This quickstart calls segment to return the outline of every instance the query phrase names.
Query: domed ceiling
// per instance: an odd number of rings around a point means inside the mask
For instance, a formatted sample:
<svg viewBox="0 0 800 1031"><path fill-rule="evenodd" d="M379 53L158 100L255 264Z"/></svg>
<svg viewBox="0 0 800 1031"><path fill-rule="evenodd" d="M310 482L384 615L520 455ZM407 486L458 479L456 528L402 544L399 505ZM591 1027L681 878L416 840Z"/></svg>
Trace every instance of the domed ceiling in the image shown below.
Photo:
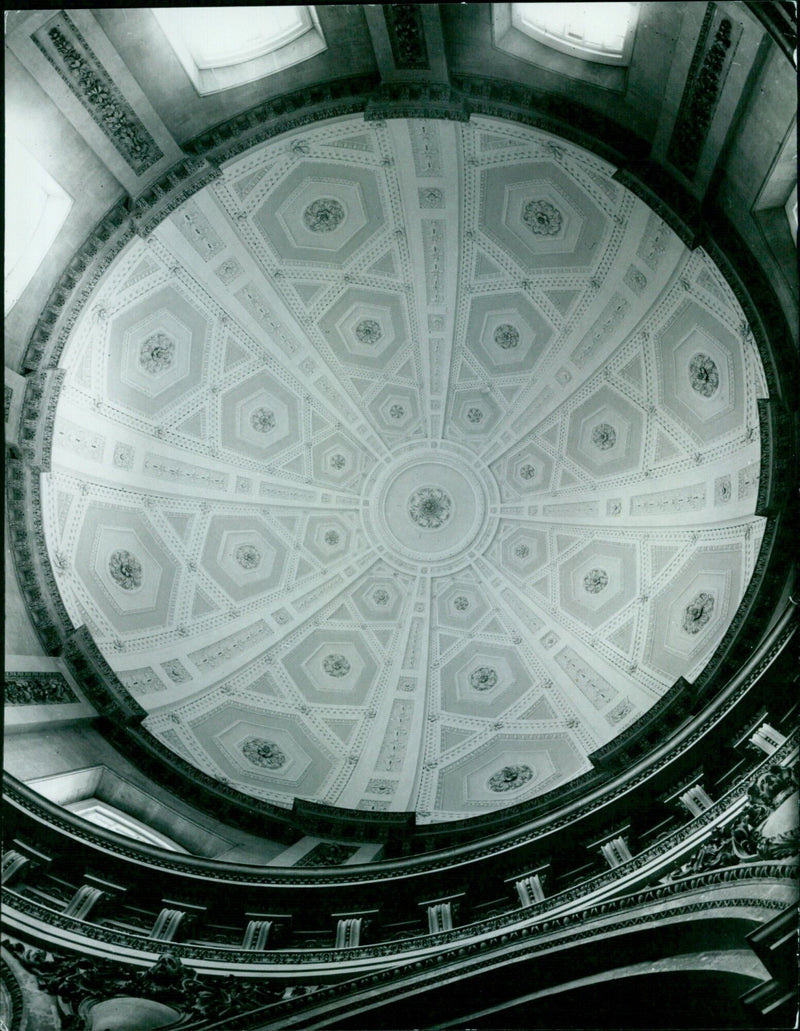
<svg viewBox="0 0 800 1031"><path fill-rule="evenodd" d="M66 375L56 415L52 472L43 485L44 520L51 557L70 617L87 627L124 685L146 710L148 731L190 763L252 795L289 808L295 796L367 810L416 810L421 823L468 817L530 799L591 770L589 756L652 706L680 678L695 679L724 635L751 576L764 525L754 514L759 464L757 399L767 393L741 310L719 272L700 248L690 252L656 214L612 179L614 169L587 151L519 125L474 116L468 124L418 120L365 121L361 116L308 126L225 163L221 176L117 256L73 328L61 359Z"/></svg>

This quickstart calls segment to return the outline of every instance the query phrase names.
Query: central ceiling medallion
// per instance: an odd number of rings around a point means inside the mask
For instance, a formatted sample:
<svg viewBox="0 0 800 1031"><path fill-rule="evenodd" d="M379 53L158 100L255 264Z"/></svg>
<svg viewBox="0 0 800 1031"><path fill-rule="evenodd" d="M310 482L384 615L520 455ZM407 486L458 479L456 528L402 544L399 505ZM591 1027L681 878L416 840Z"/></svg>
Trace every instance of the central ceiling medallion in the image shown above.
<svg viewBox="0 0 800 1031"><path fill-rule="evenodd" d="M394 567L407 572L436 571L437 575L463 568L486 549L497 529L500 498L498 487L491 473L470 448L440 440L400 445L385 461L375 468L365 483L362 499L362 518L364 529L372 546Z"/></svg>
<svg viewBox="0 0 800 1031"><path fill-rule="evenodd" d="M447 493L439 488L426 486L415 491L411 496L408 503L408 515L416 524L425 529L438 529L450 518L452 502Z"/></svg>

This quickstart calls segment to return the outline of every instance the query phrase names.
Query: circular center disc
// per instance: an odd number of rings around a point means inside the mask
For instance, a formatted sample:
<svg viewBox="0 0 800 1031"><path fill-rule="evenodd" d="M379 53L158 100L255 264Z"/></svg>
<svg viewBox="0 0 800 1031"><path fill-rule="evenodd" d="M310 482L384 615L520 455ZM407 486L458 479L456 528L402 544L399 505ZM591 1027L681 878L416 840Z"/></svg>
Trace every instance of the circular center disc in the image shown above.
<svg viewBox="0 0 800 1031"><path fill-rule="evenodd" d="M498 500L496 484L488 471L470 451L448 442L406 444L394 452L391 460L372 475L366 485L362 511L365 529L373 545L390 561L404 569L415 569L420 566L453 569L465 564L475 549L482 550L492 536Z"/></svg>

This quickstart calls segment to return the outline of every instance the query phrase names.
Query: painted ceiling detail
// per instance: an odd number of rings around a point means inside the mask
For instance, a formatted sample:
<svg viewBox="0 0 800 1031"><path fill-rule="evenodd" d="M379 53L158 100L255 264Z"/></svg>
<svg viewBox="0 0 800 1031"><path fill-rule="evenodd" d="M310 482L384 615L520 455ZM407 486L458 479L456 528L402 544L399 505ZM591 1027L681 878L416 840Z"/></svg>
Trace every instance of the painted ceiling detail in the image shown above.
<svg viewBox="0 0 800 1031"><path fill-rule="evenodd" d="M222 175L117 256L72 330L61 360L66 376L56 416L52 472L43 477L44 531L65 604L76 624L85 623L124 685L148 712L146 728L187 761L250 794L289 808L295 795L349 808L416 811L421 822L459 819L531 799L590 770L589 755L647 710L679 678L696 679L729 626L754 568L764 524L755 514L760 452L756 399L767 396L763 373L733 293L701 248L689 252L656 214L612 179L613 169L590 153L528 128L495 120L366 122L356 116L304 128L230 160Z"/></svg>

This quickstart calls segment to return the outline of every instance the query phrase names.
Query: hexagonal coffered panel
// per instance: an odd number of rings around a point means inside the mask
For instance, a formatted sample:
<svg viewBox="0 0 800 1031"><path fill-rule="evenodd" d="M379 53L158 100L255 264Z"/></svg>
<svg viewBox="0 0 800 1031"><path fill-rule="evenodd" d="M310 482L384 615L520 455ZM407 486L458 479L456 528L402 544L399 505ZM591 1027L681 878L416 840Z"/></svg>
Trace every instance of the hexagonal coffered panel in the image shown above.
<svg viewBox="0 0 800 1031"><path fill-rule="evenodd" d="M523 370L530 372L545 352L553 337L555 330L544 317L523 294L518 292L472 298L465 337L467 347L478 359L487 372L512 373Z"/></svg>
<svg viewBox="0 0 800 1031"><path fill-rule="evenodd" d="M371 370L381 370L394 359L398 353L408 346L410 338L404 300L400 295L371 288L354 286L347 289L320 319L320 326L338 359L348 364Z"/></svg>
<svg viewBox="0 0 800 1031"><path fill-rule="evenodd" d="M221 400L221 443L233 452L240 451L253 458L266 460L300 440L299 400L274 378L264 374L258 374L223 392Z"/></svg>
<svg viewBox="0 0 800 1031"><path fill-rule="evenodd" d="M338 265L346 261L372 236L383 227L383 208L374 171L343 163L303 161L291 170L252 215L253 222L278 257L288 261L300 261Z"/></svg>
<svg viewBox="0 0 800 1031"><path fill-rule="evenodd" d="M154 419L185 393L199 385L202 379L210 333L210 321L174 286L168 286L137 302L110 320L106 382L106 389L111 400Z"/></svg>
<svg viewBox="0 0 800 1031"><path fill-rule="evenodd" d="M730 433L734 427L741 425L744 412L743 356L741 343L722 322L695 301L686 301L665 328L656 335L660 401L699 442L705 443Z"/></svg>
<svg viewBox="0 0 800 1031"><path fill-rule="evenodd" d="M286 548L261 519L252 516L236 515L219 515L211 519L205 539L201 560L204 568L237 604L260 594L275 590L281 583L286 562Z"/></svg>
<svg viewBox="0 0 800 1031"><path fill-rule="evenodd" d="M644 423L644 413L611 387L603 386L586 401L574 409L569 416L567 439L567 455L591 475L602 477L633 471L641 467Z"/></svg>
<svg viewBox="0 0 800 1031"><path fill-rule="evenodd" d="M480 642L474 642L469 644L453 658L443 665L440 673L442 706L448 712L469 715L497 716L529 689L533 681L517 650L508 647Z"/></svg>
<svg viewBox="0 0 800 1031"><path fill-rule="evenodd" d="M549 160L486 170L481 177L481 229L526 268L589 268L598 255L606 224L605 217L595 204L561 168Z"/></svg>
<svg viewBox="0 0 800 1031"><path fill-rule="evenodd" d="M75 549L75 569L89 595L120 633L133 632L170 624L172 617L172 600L178 572L174 558L155 534L147 519L135 509L124 509L94 501L88 507L83 518Z"/></svg>
<svg viewBox="0 0 800 1031"><path fill-rule="evenodd" d="M311 704L340 705L359 705L365 702L379 669L378 664L362 634L354 630L329 630L320 628L311 631L282 658L283 666L297 689Z"/></svg>
<svg viewBox="0 0 800 1031"><path fill-rule="evenodd" d="M635 598L638 590L639 566L637 545L593 540L559 567L559 598L562 609L592 628L598 627L625 605Z"/></svg>

